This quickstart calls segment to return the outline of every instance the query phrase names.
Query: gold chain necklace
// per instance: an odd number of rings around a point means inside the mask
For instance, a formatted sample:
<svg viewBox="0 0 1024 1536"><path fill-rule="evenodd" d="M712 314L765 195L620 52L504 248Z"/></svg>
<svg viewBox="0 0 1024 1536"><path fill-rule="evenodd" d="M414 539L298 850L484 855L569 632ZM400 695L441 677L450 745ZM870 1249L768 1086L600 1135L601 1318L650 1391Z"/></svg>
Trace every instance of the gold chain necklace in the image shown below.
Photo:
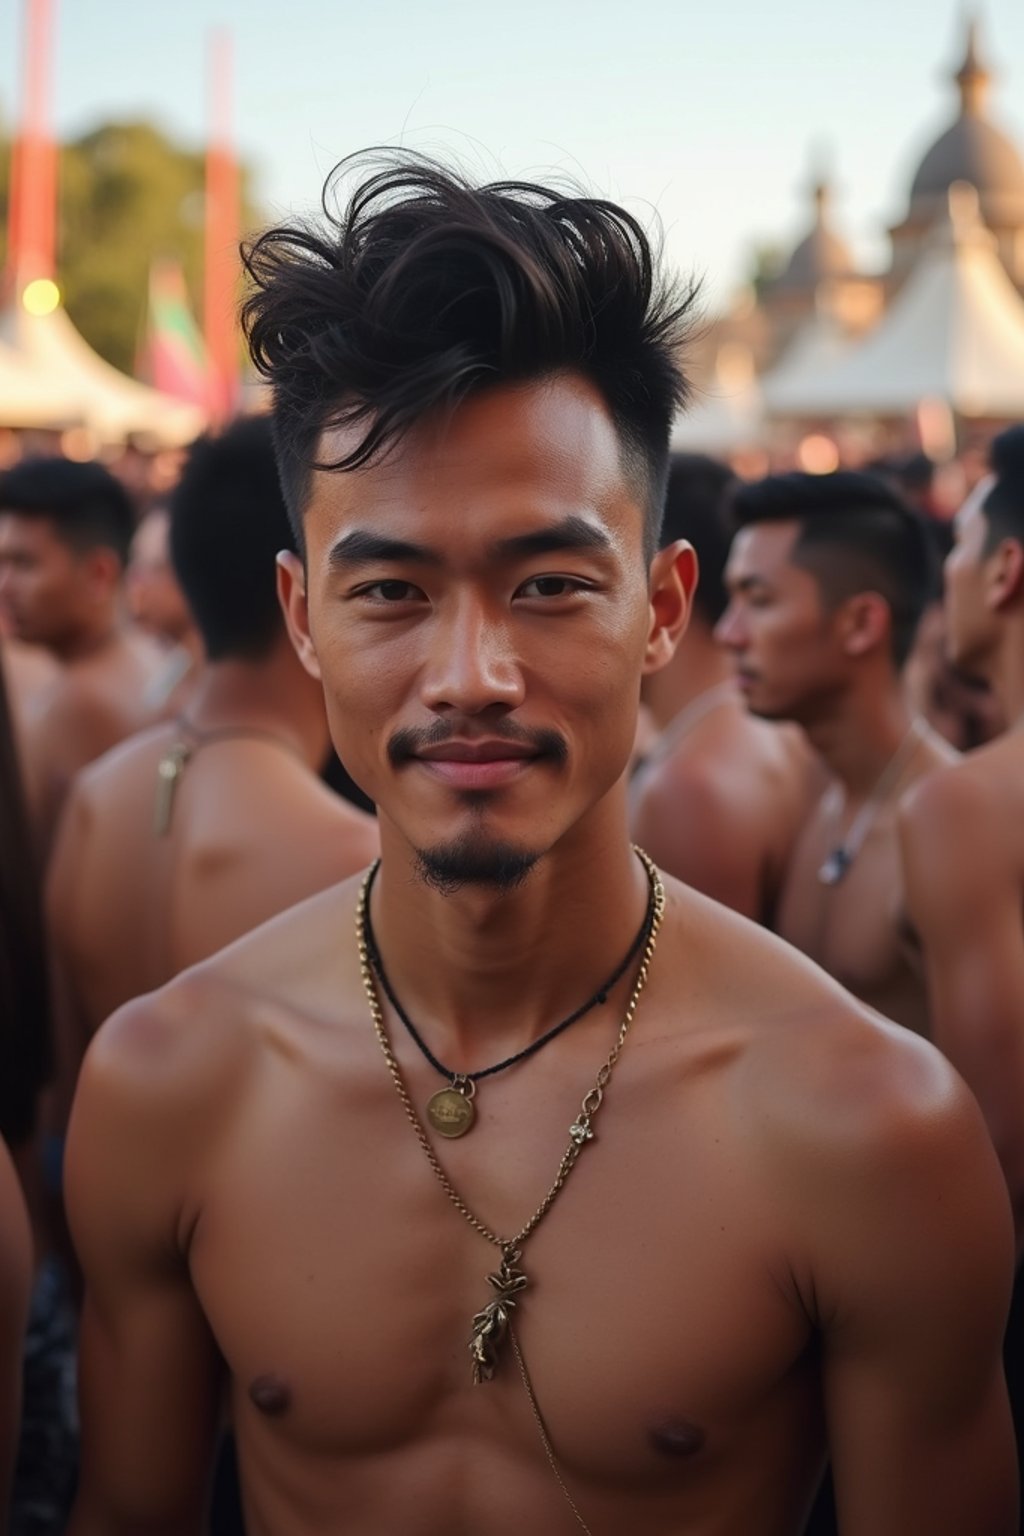
<svg viewBox="0 0 1024 1536"><path fill-rule="evenodd" d="M373 975L366 931L367 894L376 866L372 866L363 881L356 911L356 935L361 975L374 1028L396 1091L424 1153L447 1198L471 1227L502 1253L498 1269L486 1277L496 1295L473 1317L470 1344L474 1384L492 1379L496 1370L501 1346L510 1329L512 1312L530 1279L518 1265L523 1246L550 1209L565 1184L584 1146L595 1137L592 1124L631 1026L647 979L665 903L665 891L658 871L646 853L636 847L650 882L653 910L652 919L636 978L617 1037L591 1088L583 1098L579 1115L569 1129L569 1144L561 1159L552 1185L536 1210L514 1237L503 1237L473 1214L443 1169L414 1107L389 1040Z"/></svg>

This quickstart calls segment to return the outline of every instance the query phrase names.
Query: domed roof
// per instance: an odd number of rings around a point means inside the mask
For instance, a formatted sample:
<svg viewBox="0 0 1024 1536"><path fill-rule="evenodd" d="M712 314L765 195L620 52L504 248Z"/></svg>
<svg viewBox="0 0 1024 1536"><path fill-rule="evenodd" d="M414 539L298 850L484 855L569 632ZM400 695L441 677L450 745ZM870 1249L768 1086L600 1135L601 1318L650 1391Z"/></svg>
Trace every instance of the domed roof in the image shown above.
<svg viewBox="0 0 1024 1536"><path fill-rule="evenodd" d="M854 271L854 262L849 248L831 226L829 218L829 190L826 183L820 180L814 188L815 219L811 229L794 249L785 267L773 283L772 288L790 290L797 289L811 291L823 280L850 276Z"/></svg>
<svg viewBox="0 0 1024 1536"><path fill-rule="evenodd" d="M912 181L910 199L912 212L915 203L944 199L951 185L961 180L976 187L983 205L1019 208L1024 217L1024 159L1009 137L985 116L991 74L979 60L976 22L969 23L966 55L954 78L961 96L960 115L925 154Z"/></svg>

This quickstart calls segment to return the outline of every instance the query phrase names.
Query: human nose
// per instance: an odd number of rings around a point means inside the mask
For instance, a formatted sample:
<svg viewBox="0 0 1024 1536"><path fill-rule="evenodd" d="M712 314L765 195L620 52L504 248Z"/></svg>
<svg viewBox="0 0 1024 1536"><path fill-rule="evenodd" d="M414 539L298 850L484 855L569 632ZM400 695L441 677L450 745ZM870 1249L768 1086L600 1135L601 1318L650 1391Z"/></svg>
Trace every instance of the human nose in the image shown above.
<svg viewBox="0 0 1024 1536"><path fill-rule="evenodd" d="M450 615L438 618L435 624L422 686L423 699L427 707L438 712L449 710L473 715L494 706L510 711L523 702L524 688L522 672L514 651L507 621L478 600L468 598L453 606Z"/></svg>
<svg viewBox="0 0 1024 1536"><path fill-rule="evenodd" d="M746 643L746 627L738 604L734 598L730 602L714 628L714 638L718 645L732 651L741 650Z"/></svg>

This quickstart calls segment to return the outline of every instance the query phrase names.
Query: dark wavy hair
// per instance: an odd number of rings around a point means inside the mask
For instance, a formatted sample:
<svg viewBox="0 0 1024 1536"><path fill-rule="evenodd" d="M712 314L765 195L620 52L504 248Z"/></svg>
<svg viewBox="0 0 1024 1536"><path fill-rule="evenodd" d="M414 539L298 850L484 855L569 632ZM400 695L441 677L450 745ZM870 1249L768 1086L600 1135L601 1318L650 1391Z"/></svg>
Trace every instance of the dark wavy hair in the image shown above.
<svg viewBox="0 0 1024 1536"><path fill-rule="evenodd" d="M353 470L380 457L420 420L490 386L573 372L589 378L605 400L620 437L625 469L640 481L646 511L645 546L653 554L663 505L671 420L688 395L681 359L697 288L664 280L645 230L633 216L611 202L519 181L480 186L432 160L402 151L375 151L343 161L324 188L322 227L304 223L269 228L242 251L251 286L241 317L255 367L273 386L273 421L279 471L299 546L312 469ZM362 429L355 448L331 464L316 461L321 433L334 425ZM361 174L339 216L329 209L338 177Z"/></svg>
<svg viewBox="0 0 1024 1536"><path fill-rule="evenodd" d="M820 476L794 470L739 487L732 501L732 520L737 529L759 522L794 521L799 529L791 554L792 562L815 575L825 605L831 610L858 592L875 591L884 598L891 612L891 651L894 664L899 670L908 658L921 617L937 589L937 557L923 519L889 483L873 474L841 470Z"/></svg>

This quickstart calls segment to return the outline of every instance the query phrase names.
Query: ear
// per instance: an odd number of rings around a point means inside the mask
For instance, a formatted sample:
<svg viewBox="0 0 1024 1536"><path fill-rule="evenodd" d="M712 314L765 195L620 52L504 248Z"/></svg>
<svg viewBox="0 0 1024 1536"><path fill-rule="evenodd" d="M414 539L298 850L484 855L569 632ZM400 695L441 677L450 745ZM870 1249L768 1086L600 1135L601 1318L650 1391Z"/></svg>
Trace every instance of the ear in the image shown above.
<svg viewBox="0 0 1024 1536"><path fill-rule="evenodd" d="M986 595L989 607L995 612L1015 600L1019 600L1024 588L1024 544L1015 539L1004 538L986 561Z"/></svg>
<svg viewBox="0 0 1024 1536"><path fill-rule="evenodd" d="M276 558L277 590L290 640L302 666L311 677L321 680L321 672L313 641L310 635L305 573L302 562L296 554L290 551L280 551Z"/></svg>
<svg viewBox="0 0 1024 1536"><path fill-rule="evenodd" d="M643 661L643 674L647 675L658 671L670 661L687 627L698 578L698 563L694 547L683 539L659 551L652 560L649 576L649 626Z"/></svg>
<svg viewBox="0 0 1024 1536"><path fill-rule="evenodd" d="M118 554L111 548L101 545L97 545L87 550L82 557L80 569L84 575L87 587L91 594L102 602L109 601L111 593L115 592L124 575L124 567Z"/></svg>
<svg viewBox="0 0 1024 1536"><path fill-rule="evenodd" d="M888 602L878 593L869 591L856 594L842 603L834 616L841 647L844 654L850 657L863 656L874 650L889 645L893 618Z"/></svg>

